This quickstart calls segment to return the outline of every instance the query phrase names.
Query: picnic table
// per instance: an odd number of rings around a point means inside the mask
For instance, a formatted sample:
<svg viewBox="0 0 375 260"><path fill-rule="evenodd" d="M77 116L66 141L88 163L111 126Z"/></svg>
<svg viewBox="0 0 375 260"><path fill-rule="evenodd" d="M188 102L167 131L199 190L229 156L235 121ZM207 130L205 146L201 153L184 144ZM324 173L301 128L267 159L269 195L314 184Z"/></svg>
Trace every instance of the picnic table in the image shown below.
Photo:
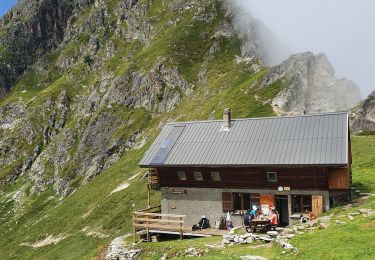
<svg viewBox="0 0 375 260"><path fill-rule="evenodd" d="M266 230L266 225L270 224L270 220L258 220L254 219L249 225L245 227L247 232L253 232L262 230Z"/></svg>

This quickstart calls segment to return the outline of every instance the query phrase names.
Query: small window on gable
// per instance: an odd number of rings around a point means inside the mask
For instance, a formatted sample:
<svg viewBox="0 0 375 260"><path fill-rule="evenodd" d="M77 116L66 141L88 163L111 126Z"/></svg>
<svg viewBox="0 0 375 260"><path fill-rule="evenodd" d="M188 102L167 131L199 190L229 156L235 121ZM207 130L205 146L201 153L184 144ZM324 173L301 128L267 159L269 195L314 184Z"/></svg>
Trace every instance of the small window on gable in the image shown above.
<svg viewBox="0 0 375 260"><path fill-rule="evenodd" d="M278 181L277 174L276 172L267 172L267 176L268 182L276 182Z"/></svg>
<svg viewBox="0 0 375 260"><path fill-rule="evenodd" d="M198 171L193 171L193 174L196 181L203 181L204 180L203 177L202 172Z"/></svg>
<svg viewBox="0 0 375 260"><path fill-rule="evenodd" d="M186 181L187 179L187 177L185 171L177 171L177 175L179 180L182 181Z"/></svg>
<svg viewBox="0 0 375 260"><path fill-rule="evenodd" d="M211 177L213 182L214 181L220 182L221 181L221 177L219 172L211 172Z"/></svg>

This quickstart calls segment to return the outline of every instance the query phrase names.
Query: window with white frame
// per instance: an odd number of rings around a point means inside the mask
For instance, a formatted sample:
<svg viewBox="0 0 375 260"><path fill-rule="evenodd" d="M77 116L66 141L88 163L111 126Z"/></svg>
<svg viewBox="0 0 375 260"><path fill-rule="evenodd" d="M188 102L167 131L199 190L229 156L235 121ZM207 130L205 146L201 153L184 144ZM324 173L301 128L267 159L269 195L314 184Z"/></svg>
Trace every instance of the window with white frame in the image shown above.
<svg viewBox="0 0 375 260"><path fill-rule="evenodd" d="M185 171L177 171L177 175L179 180L182 181L186 181L187 179L187 177Z"/></svg>
<svg viewBox="0 0 375 260"><path fill-rule="evenodd" d="M211 175L212 181L220 182L221 181L221 177L219 172L215 171L214 171L210 173L212 174Z"/></svg>
<svg viewBox="0 0 375 260"><path fill-rule="evenodd" d="M198 171L193 171L193 174L196 181L203 181L204 180L203 177L202 172Z"/></svg>

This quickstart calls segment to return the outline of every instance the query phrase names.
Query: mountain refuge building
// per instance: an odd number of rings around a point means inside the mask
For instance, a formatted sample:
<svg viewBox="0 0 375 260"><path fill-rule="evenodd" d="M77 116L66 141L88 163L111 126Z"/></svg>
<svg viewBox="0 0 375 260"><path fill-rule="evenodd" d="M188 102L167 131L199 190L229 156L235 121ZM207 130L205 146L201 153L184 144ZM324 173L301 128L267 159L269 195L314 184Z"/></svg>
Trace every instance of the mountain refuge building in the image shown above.
<svg viewBox="0 0 375 260"><path fill-rule="evenodd" d="M348 114L343 112L260 118L232 119L230 109L225 109L222 120L167 123L140 162L139 167L148 168L155 181L153 187L161 190L161 214L177 214L185 216L185 225L190 226L197 223L203 214L213 223L218 221L230 211L234 225L241 225L243 212L255 205L266 215L273 206L279 212L281 225L287 225L294 220L299 220L300 214L308 210L318 215L350 195L351 175L351 150L348 119Z"/></svg>

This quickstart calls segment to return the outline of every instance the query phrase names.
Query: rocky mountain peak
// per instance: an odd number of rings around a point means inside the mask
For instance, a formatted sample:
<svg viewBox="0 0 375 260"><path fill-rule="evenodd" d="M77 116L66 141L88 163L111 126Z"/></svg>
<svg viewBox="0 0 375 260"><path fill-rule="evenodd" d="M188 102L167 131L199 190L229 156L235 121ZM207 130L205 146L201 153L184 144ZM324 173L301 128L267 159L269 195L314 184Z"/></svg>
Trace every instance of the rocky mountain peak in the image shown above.
<svg viewBox="0 0 375 260"><path fill-rule="evenodd" d="M325 54L321 53L316 55L310 52L291 55L287 60L272 68L269 74L262 84L269 85L279 80L287 81L289 87L280 92L273 100L272 104L276 112L280 114L294 114L322 112L348 111L359 103L361 99L359 89L354 82L344 79L336 79L334 69Z"/></svg>
<svg viewBox="0 0 375 260"><path fill-rule="evenodd" d="M365 100L361 102L361 104L352 110L352 113L350 118L351 120L351 124L350 124L352 132L358 132L362 131L367 132L371 132L375 131L375 91L373 91Z"/></svg>

